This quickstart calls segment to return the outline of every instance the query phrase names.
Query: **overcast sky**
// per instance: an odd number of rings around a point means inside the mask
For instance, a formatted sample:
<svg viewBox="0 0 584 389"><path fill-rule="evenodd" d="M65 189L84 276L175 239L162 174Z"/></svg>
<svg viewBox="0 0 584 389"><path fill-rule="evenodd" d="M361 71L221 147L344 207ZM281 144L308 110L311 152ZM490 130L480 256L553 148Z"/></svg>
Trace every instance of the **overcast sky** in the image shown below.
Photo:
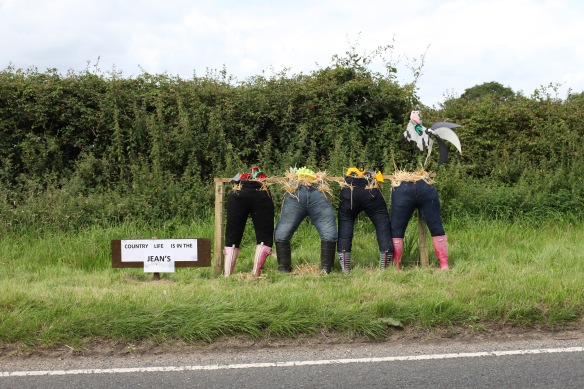
<svg viewBox="0 0 584 389"><path fill-rule="evenodd" d="M559 97L564 98L568 90L581 93L584 89L584 3L580 0L305 0L205 0L0 0L0 70L12 66L24 70L35 66L40 72L53 67L64 73L68 70L80 71L97 67L105 73L114 69L122 72L124 77L135 77L143 71L154 74L166 73L188 79L205 75L207 69L226 68L227 73L242 81L251 76L289 69L289 74L307 73L330 64L334 54L342 55L353 45L359 54L368 54L381 46L394 45L388 56L398 64L398 81L411 82L413 77L407 65L420 65L423 57L422 74L418 80L418 92L423 104L431 106L442 102L445 96L459 96L466 89L484 82L496 81L528 96L543 85L560 84Z"/></svg>

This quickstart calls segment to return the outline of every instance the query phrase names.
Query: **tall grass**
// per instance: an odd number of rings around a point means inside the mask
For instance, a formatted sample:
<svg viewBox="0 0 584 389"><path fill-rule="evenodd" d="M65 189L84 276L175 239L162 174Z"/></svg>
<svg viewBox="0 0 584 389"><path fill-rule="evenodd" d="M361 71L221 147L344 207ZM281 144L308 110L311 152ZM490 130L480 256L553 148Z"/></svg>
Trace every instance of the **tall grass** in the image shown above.
<svg viewBox="0 0 584 389"><path fill-rule="evenodd" d="M234 276L227 278L214 276L213 268L181 268L157 281L139 269L111 269L110 243L111 239L213 237L213 224L211 219L186 224L170 223L156 227L135 224L87 229L74 234L27 231L8 233L0 238L0 344L56 347L64 344L79 348L97 339L130 342L146 340L158 343L177 340L189 343L214 341L224 336L241 335L257 338L290 338L326 332L352 338L385 339L397 328L420 327L429 330L453 326L463 326L480 331L493 326L545 327L554 328L581 324L584 312L584 224L498 221L479 219L452 219L445 225L450 245L450 271L438 271L436 258L429 240L431 268L420 268L417 262L417 232L415 222L408 227L402 272L380 270L374 230L370 222L365 218L358 220L353 247L353 270L349 276L342 274L339 266L328 276L318 272L319 239L313 226L304 222L292 240L294 273L279 274L275 259L270 257L259 280L250 277L255 241L251 224L247 228Z"/></svg>

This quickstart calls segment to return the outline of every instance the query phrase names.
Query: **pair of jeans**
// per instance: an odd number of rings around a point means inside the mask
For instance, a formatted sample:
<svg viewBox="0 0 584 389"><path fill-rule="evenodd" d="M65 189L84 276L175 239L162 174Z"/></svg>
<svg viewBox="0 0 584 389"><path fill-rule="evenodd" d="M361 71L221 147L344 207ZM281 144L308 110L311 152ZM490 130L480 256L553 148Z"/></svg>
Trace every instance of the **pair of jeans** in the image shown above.
<svg viewBox="0 0 584 389"><path fill-rule="evenodd" d="M429 184L422 180L414 182L403 181L399 186L392 188L391 211L391 227L393 238L404 238L405 232L409 221L415 209L419 209L420 215L425 221L432 237L445 235L440 212L440 203L437 191L434 185Z"/></svg>
<svg viewBox="0 0 584 389"><path fill-rule="evenodd" d="M225 240L225 246L230 247L232 246L239 247L243 236L248 217L251 215L256 237L257 245L262 243L266 246L272 247L273 243L274 223L274 204L269 191L263 190L260 183L253 181L241 181L242 189L234 191L229 194L227 202L227 218Z"/></svg>
<svg viewBox="0 0 584 389"><path fill-rule="evenodd" d="M275 242L289 242L302 221L308 216L317 230L321 241L337 242L337 234L336 215L332 205L332 201L329 194L319 191L317 187L311 186L299 185L296 191L291 194L286 192L283 203L280 216L275 229Z"/></svg>
<svg viewBox="0 0 584 389"><path fill-rule="evenodd" d="M391 230L391 223L387 205L379 188L375 188L367 189L368 182L366 178L345 177L345 182L352 186L341 189L339 206L338 211L338 252L351 252L355 221L358 215L363 212L367 215L375 227L379 251L393 253L393 248Z"/></svg>

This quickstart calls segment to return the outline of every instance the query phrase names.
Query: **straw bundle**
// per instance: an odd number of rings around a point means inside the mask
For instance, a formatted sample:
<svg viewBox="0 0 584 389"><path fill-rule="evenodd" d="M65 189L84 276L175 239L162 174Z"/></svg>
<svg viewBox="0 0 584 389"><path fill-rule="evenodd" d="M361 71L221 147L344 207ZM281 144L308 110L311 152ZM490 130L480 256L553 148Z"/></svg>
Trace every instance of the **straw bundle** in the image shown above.
<svg viewBox="0 0 584 389"><path fill-rule="evenodd" d="M431 185L435 182L434 181L430 173L426 172L422 167L419 171L411 172L400 170L396 170L393 174L391 179L391 183L392 187L396 187L400 185L403 181L410 182L416 182L420 180L424 180L427 183Z"/></svg>
<svg viewBox="0 0 584 389"><path fill-rule="evenodd" d="M332 191L328 183L327 172L316 172L314 178L306 175L298 175L296 170L291 168L284 174L284 179L280 182L282 189L292 196L298 198L294 194L300 185L309 186L314 187L323 193L326 193L332 196Z"/></svg>

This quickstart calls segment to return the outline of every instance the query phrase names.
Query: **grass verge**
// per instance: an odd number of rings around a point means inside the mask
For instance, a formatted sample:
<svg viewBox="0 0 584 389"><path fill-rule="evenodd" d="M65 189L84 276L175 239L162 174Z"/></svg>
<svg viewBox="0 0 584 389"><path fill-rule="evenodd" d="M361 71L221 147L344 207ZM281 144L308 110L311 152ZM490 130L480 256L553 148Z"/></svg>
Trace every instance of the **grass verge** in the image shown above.
<svg viewBox="0 0 584 389"><path fill-rule="evenodd" d="M417 232L414 223L408 227L402 271L381 271L373 227L367 219L359 219L355 233L352 263L354 268L349 276L343 275L338 264L330 275L318 272L319 239L314 227L305 222L293 238L293 274L279 274L275 259L270 257L259 280L249 276L255 245L251 224L247 228L234 276L227 278L214 276L212 268L182 268L155 281L140 269L111 269L110 241L114 239L212 237L212 220L189 224L170 224L156 228L134 225L87 229L76 234L27 232L10 233L1 237L0 276L0 343L5 346L42 347L54 348L63 345L79 348L96 341L134 342L145 341L160 344L178 341L190 344L201 342L210 343L227 336L289 339L331 332L349 339L363 337L382 341L397 329L417 327L430 330L461 326L480 332L490 325L524 328L539 326L556 329L583 324L584 310L584 224L556 221L552 223L452 220L445 226L449 238L451 271L437 271L437 261L429 241L431 268L420 268L417 263Z"/></svg>

